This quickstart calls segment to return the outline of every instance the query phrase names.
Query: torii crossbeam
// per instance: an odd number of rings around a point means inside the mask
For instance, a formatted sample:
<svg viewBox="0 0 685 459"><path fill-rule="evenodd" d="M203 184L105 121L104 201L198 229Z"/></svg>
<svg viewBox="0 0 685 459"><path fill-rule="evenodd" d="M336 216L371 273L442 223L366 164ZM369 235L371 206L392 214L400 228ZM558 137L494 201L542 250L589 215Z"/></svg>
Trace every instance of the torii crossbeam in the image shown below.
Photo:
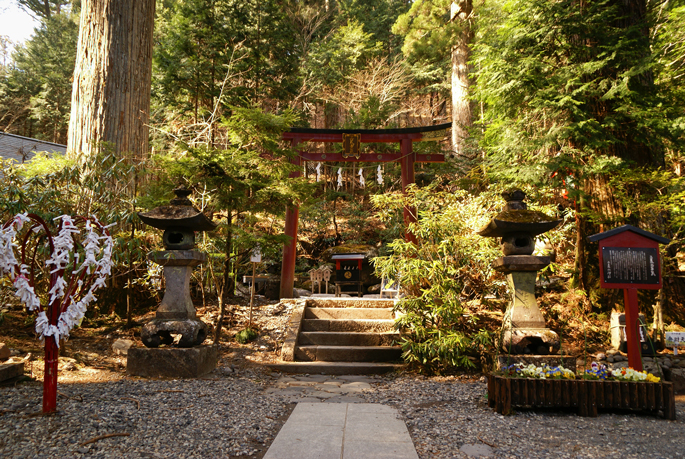
<svg viewBox="0 0 685 459"><path fill-rule="evenodd" d="M310 142L342 143L345 136L355 135L360 143L400 143L400 153L368 154L361 154L357 156L345 156L341 153L312 153L300 150L293 163L300 166L303 160L321 162L389 162L400 161L401 167L402 189L415 182L414 162L428 162L437 163L444 162L444 154L414 154L412 146L414 142L432 140L442 140L453 124L447 123L438 125L399 129L380 129L374 130L293 128L283 134L283 140L290 140L293 149L298 149L299 143ZM285 221L285 234L290 238L284 243L280 289L280 298L292 298L293 296L299 210L297 206L287 207ZM410 209L404 209L404 218L406 225L416 220L414 214ZM291 177L300 177L300 171L291 173ZM412 239L413 235L407 234L407 239Z"/></svg>

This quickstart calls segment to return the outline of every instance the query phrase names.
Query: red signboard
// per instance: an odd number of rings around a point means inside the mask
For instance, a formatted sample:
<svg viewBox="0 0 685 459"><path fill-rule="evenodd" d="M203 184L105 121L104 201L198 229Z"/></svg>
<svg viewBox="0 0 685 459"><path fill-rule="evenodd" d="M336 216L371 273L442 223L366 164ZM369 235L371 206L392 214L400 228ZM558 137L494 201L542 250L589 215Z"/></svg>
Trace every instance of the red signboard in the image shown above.
<svg viewBox="0 0 685 459"><path fill-rule="evenodd" d="M600 284L602 288L617 288L660 289L662 285L659 251L659 243L669 243L669 240L629 225L627 225L588 237L591 242L599 242L600 274Z"/></svg>
<svg viewBox="0 0 685 459"><path fill-rule="evenodd" d="M668 244L670 240L630 225L625 225L609 231L593 235L588 238L591 242L599 242L599 253L600 287L605 288L611 288L624 289L624 295L626 326L629 365L636 370L641 371L640 349L638 337L638 300L637 289L661 289L662 281L659 253L659 243Z"/></svg>

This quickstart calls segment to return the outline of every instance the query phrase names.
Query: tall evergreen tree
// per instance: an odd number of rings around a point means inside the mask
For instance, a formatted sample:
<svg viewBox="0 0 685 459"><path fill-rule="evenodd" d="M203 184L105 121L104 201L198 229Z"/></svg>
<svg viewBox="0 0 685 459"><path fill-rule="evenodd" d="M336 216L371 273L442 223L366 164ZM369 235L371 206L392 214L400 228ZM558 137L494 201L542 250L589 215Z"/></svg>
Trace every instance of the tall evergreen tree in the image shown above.
<svg viewBox="0 0 685 459"><path fill-rule="evenodd" d="M472 124L469 71L468 64L472 34L471 27L473 5L471 0L464 0L457 2L450 0L420 0L413 3L410 10L399 18L393 28L394 32L404 36L403 52L415 66L417 76L437 95L442 95L448 87L451 94L452 138L452 149L457 156L469 155L467 145L468 131Z"/></svg>
<svg viewBox="0 0 685 459"><path fill-rule="evenodd" d="M73 72L78 32L77 17L68 9L63 8L41 19L41 25L36 29L34 34L23 46L19 46L13 54L11 59L0 73L0 129L4 131L64 144L66 144L71 94L71 79Z"/></svg>
<svg viewBox="0 0 685 459"><path fill-rule="evenodd" d="M636 175L626 178L630 172L654 170L664 165L664 140L678 141L677 125L674 118L675 111L658 91L654 83L650 36L650 24L644 0L593 0L580 4L574 1L513 0L499 4L492 2L489 14L483 14L475 61L478 67L478 97L487 106L483 144L487 151L491 175L501 179L515 181L545 181L552 175L563 178L575 203L577 214L576 267L577 281L588 291L595 290L596 273L587 270L595 251L585 245L586 236L620 222L640 222L641 226L656 224L651 216L641 213L638 197L644 198L655 193L654 188Z"/></svg>
<svg viewBox="0 0 685 459"><path fill-rule="evenodd" d="M155 0L84 0L82 7L76 64L74 72L71 108L67 149L69 153L83 159L93 156L98 153L104 143L109 143L116 153L130 153L137 157L144 157L148 151L148 124L149 119L152 53L152 38L155 10Z"/></svg>
<svg viewBox="0 0 685 459"><path fill-rule="evenodd" d="M155 85L153 90L158 110L166 109L164 116L168 119L178 114L192 118L195 123L229 114L228 105L243 105L248 101L265 106L276 106L293 98L298 88L298 55L292 22L279 9L279 4L270 0L237 1L233 0L187 0L170 2L161 12L156 34L158 46L155 51Z"/></svg>

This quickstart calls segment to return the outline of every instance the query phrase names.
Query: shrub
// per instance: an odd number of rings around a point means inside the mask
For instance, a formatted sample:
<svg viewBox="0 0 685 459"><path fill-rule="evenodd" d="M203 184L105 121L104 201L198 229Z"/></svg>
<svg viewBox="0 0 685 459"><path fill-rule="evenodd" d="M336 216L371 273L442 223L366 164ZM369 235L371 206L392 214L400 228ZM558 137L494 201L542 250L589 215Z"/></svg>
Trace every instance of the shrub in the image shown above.
<svg viewBox="0 0 685 459"><path fill-rule="evenodd" d="M491 269L491 261L502 253L492 240L478 236L475 232L486 223L495 209L492 205L499 202L494 192L473 196L464 191L444 192L429 187L424 189L410 188L406 196L400 194L375 196L374 203L384 213L400 210L406 205L417 209L418 221L409 228L419 241L415 244L398 239L390 244L391 255L374 259L378 275L391 279L399 279L404 297L394 306L399 317L395 326L402 331L403 356L406 361L417 365L425 372L439 372L450 367L473 368L478 357L484 357L492 348L492 333L478 326L478 318L463 307L462 300L479 296L503 287L502 278Z"/></svg>
<svg viewBox="0 0 685 459"><path fill-rule="evenodd" d="M255 330L250 328L245 328L247 329L242 330L235 335L236 341L241 344L245 344L257 338L259 334Z"/></svg>

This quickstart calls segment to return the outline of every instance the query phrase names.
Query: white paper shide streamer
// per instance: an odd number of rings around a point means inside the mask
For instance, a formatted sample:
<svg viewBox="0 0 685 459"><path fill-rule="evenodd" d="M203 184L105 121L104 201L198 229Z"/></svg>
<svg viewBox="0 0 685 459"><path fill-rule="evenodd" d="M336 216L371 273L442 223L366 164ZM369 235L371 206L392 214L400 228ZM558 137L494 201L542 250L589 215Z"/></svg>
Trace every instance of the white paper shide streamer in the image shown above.
<svg viewBox="0 0 685 459"><path fill-rule="evenodd" d="M337 172L337 188L339 189L341 188L343 183L342 172L342 168L339 168Z"/></svg>
<svg viewBox="0 0 685 459"><path fill-rule="evenodd" d="M316 182L318 182L320 181L321 171L321 162L318 162L316 168Z"/></svg>
<svg viewBox="0 0 685 459"><path fill-rule="evenodd" d="M364 188L365 186L365 180L363 174L363 168L360 168L358 172L360 184L360 187Z"/></svg>
<svg viewBox="0 0 685 459"><path fill-rule="evenodd" d="M0 230L0 275L9 276L15 288L15 294L29 310L38 312L36 323L36 331L41 339L52 335L59 347L60 337L66 337L74 326L81 321L89 304L96 299L94 292L105 285L106 278L111 274L113 241L109 235L99 235L97 220L86 220L84 226L85 236L82 242L83 250L83 261L75 249L74 236L81 233L81 229L76 225L71 217L64 215L54 220L61 220L60 232L53 238L53 250L45 265L51 273L58 275L49 292L49 304L60 309L67 303L69 307L60 315L57 325L50 325L44 308L29 281L30 273L28 266L17 262L14 250L19 248L14 241L23 224L31 220L25 213L16 216L8 227ZM68 286L70 282L84 272L87 277L93 279L87 291L83 291L83 280L79 280L77 285ZM39 225L35 228L39 230L43 227ZM65 291L70 292L67 298ZM72 270L67 269L71 264Z"/></svg>
<svg viewBox="0 0 685 459"><path fill-rule="evenodd" d="M383 180L382 171L381 165L378 165L377 170L377 182L380 186L381 185L383 184Z"/></svg>

